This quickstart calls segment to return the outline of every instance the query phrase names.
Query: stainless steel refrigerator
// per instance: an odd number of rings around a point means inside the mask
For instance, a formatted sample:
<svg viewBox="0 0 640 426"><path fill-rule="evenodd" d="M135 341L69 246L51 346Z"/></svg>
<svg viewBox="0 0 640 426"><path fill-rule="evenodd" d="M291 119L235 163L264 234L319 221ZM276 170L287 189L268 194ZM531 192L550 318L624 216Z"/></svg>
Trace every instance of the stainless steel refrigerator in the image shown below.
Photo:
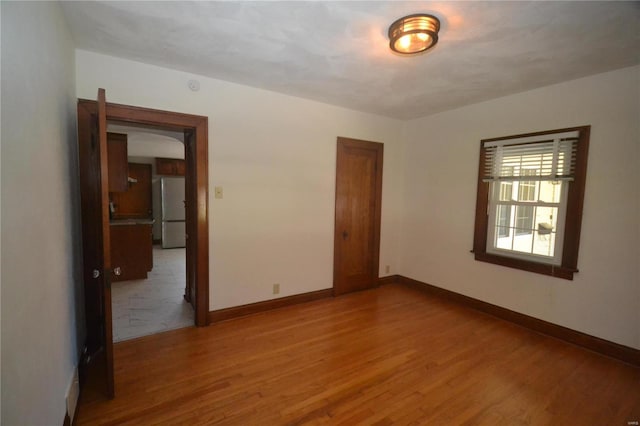
<svg viewBox="0 0 640 426"><path fill-rule="evenodd" d="M164 177L160 179L161 187L161 211L162 233L162 248L170 248L185 247L186 243L185 208L185 181L184 177Z"/></svg>

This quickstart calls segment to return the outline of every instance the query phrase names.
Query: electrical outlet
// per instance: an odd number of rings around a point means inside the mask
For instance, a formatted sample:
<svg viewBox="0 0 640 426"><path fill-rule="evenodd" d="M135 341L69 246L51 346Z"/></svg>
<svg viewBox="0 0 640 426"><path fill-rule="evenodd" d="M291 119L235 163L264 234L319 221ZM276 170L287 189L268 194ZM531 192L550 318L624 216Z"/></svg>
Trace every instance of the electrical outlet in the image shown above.
<svg viewBox="0 0 640 426"><path fill-rule="evenodd" d="M390 265L386 265L385 268L385 273L390 273Z"/></svg>
<svg viewBox="0 0 640 426"><path fill-rule="evenodd" d="M280 290L280 284L278 283L274 284L273 285L273 294L279 294Z"/></svg>

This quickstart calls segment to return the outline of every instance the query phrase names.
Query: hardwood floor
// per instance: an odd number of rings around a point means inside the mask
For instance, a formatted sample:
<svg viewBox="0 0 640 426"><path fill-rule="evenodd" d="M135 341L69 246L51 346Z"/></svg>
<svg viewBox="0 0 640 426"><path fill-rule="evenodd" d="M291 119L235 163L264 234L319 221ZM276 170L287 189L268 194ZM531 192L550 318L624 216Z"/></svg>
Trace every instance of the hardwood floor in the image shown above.
<svg viewBox="0 0 640 426"><path fill-rule="evenodd" d="M116 399L109 401L82 395L76 424L148 425L157 424L291 425L295 424L368 425L521 425L623 425L640 420L640 369L420 292L395 283L376 289L294 306L198 328L181 329L115 344Z"/></svg>

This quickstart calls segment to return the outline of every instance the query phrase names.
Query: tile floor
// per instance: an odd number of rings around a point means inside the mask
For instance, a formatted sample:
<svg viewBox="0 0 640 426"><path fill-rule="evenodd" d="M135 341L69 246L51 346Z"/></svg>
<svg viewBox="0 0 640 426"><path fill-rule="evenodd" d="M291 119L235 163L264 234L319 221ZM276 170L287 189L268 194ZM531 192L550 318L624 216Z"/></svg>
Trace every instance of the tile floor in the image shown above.
<svg viewBox="0 0 640 426"><path fill-rule="evenodd" d="M194 322L194 311L190 304L184 301L186 250L185 248L163 249L159 246L153 246L153 268L146 280L135 280L112 283L113 339L116 342L174 329L192 326Z"/></svg>

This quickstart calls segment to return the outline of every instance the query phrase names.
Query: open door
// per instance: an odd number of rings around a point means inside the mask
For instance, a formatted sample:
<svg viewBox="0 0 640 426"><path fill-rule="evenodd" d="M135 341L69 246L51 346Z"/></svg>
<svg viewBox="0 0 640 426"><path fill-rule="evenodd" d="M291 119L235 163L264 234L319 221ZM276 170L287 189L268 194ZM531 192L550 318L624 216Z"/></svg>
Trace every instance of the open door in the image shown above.
<svg viewBox="0 0 640 426"><path fill-rule="evenodd" d="M111 286L111 275L117 268L112 269L110 253L107 140L106 127L106 97L104 89L99 89L97 103L80 100L78 104L78 136L82 218L84 291L85 295L86 341L80 365L81 382L89 381L91 388L110 398L114 397L113 344L112 337Z"/></svg>

